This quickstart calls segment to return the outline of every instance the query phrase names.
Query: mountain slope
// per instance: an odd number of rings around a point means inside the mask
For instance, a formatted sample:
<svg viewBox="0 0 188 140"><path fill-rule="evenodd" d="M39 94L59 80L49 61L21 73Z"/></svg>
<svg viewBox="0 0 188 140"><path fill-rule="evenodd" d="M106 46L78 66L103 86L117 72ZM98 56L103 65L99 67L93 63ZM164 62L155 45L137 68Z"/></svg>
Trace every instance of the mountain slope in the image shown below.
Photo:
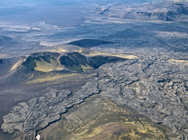
<svg viewBox="0 0 188 140"><path fill-rule="evenodd" d="M15 59L16 58L11 58L9 64L8 62L9 67L7 67L6 66L3 62L9 61L5 59L0 61L1 62L0 67L1 65L4 70L6 68L6 73L4 72L0 77L1 80L4 80L5 84L7 82L11 85L21 84L30 83L28 84L37 83L41 83L51 81L55 81L62 78L67 77L68 77L83 73L87 70L93 70L98 68L102 65L106 63L121 61L129 59L134 59L138 58L136 56L119 54L114 54L102 52L93 51L77 47L77 50L64 52L53 51L49 51L39 52L33 53L27 56L22 57ZM5 79L3 75L8 78Z"/></svg>

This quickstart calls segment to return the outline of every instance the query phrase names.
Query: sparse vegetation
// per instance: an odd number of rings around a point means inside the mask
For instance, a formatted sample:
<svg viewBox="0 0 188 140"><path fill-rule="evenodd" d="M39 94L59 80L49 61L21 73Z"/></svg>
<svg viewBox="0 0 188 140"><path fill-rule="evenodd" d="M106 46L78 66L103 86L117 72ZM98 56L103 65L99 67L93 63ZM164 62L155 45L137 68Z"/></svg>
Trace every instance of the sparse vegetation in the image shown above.
<svg viewBox="0 0 188 140"><path fill-rule="evenodd" d="M86 140L84 139L93 140L115 140L124 139L128 138L133 140L140 139L161 139L165 140L166 137L162 129L145 118L140 116L128 109L119 107L113 103L107 100L105 101L98 98L93 100L89 98L82 106L71 109L68 114L62 115L62 119L54 124L53 123L50 127L43 131L41 131L43 136L46 140ZM53 135L47 132L51 130L53 128Z"/></svg>

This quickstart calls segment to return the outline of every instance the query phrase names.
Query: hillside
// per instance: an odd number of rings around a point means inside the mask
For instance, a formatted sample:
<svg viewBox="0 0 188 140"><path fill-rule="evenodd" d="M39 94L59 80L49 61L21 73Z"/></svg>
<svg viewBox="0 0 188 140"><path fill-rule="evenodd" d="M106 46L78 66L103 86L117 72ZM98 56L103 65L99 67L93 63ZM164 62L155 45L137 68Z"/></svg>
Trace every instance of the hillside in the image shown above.
<svg viewBox="0 0 188 140"><path fill-rule="evenodd" d="M54 50L49 50L42 52L37 52L30 54L29 55L17 58L1 59L0 64L2 71L3 69L1 76L0 74L0 79L5 82L4 83L8 82L10 85L21 84L33 84L47 82L51 81L55 81L62 78L72 76L83 73L88 70L93 70L98 68L102 65L106 63L121 61L129 59L133 59L137 58L136 56L119 54L114 54L102 52L93 51L85 49L78 47L77 46L75 50L69 50L65 51L66 47L61 47L57 49L60 51Z"/></svg>

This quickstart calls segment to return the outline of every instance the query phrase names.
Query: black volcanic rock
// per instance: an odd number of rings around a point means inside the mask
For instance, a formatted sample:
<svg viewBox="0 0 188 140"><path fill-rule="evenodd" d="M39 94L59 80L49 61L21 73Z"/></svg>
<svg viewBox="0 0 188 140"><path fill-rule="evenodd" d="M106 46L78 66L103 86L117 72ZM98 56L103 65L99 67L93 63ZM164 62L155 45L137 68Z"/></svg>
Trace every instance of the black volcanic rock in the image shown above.
<svg viewBox="0 0 188 140"><path fill-rule="evenodd" d="M72 93L68 90L51 90L50 92L39 98L34 98L30 100L27 102L20 103L16 106L13 109L10 113L3 117L4 121L4 125L3 123L2 128L4 132L13 133L17 130L18 130L22 133L28 134L28 135L34 130L39 130L46 127L49 123L51 123L60 119L61 114L66 112L68 108L70 108L81 103L87 98L93 95L93 94L97 94L101 91L98 88L98 83L94 80L90 82L88 82L85 86L81 87L83 88L74 94L74 95L70 96Z"/></svg>
<svg viewBox="0 0 188 140"><path fill-rule="evenodd" d="M188 138L187 128L188 124L188 100L187 102L188 96L187 92L188 86L188 66L185 64L178 64L170 63L165 59L162 59L157 55L151 53L143 52L145 56L141 59L124 61L123 62L113 63L102 66L107 72L108 76L100 77L94 79L82 87L79 91L74 94L67 90L53 90L41 97L32 99L26 103L21 103L14 107L12 111L3 118L4 122L2 128L4 132L13 133L16 129L27 135L34 130L39 130L45 127L50 123L56 121L60 118L60 114L64 113L75 105L83 103L85 99L95 94L99 94L102 98L110 100L121 106L128 106L147 117L157 124L163 124L167 126L171 129L173 134L169 135L169 139L179 139ZM164 56L166 58L166 51Z"/></svg>
<svg viewBox="0 0 188 140"><path fill-rule="evenodd" d="M105 44L114 43L112 42L99 40L93 39L82 39L80 40L79 40L68 43L70 45L75 45L85 48L89 48L100 45ZM104 13L106 11L105 9Z"/></svg>

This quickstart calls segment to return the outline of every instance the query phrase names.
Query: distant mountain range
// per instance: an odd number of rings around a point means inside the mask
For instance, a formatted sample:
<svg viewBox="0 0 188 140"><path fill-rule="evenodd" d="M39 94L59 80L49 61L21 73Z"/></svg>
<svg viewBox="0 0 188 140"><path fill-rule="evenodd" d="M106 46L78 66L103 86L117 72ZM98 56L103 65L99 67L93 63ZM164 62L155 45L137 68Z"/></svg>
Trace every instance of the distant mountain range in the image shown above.
<svg viewBox="0 0 188 140"><path fill-rule="evenodd" d="M156 20L169 21L173 21L176 19L181 17L182 16L187 16L188 14L188 4L185 2L149 2L151 3L147 3L136 5L120 5L122 4L109 5L105 7L98 7L96 10L98 14L110 17L126 19L130 19L147 20Z"/></svg>

